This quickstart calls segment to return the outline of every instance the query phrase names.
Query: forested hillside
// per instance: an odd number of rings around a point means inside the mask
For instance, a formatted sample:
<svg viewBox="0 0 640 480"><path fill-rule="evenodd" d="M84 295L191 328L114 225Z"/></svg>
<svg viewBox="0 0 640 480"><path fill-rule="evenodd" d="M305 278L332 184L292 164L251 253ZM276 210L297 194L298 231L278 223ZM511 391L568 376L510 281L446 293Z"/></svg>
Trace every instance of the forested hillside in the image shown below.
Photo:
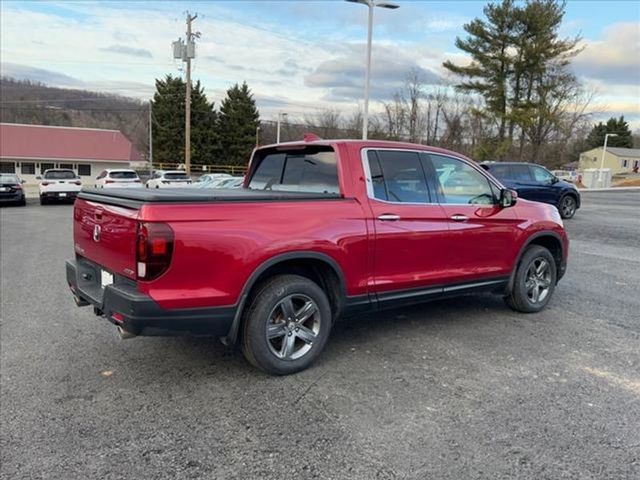
<svg viewBox="0 0 640 480"><path fill-rule="evenodd" d="M74 89L66 89L51 87L38 83L4 77L0 79L0 122L34 124L113 129L122 131L135 145L142 152L146 152L148 148L148 106L135 99L107 94Z"/></svg>

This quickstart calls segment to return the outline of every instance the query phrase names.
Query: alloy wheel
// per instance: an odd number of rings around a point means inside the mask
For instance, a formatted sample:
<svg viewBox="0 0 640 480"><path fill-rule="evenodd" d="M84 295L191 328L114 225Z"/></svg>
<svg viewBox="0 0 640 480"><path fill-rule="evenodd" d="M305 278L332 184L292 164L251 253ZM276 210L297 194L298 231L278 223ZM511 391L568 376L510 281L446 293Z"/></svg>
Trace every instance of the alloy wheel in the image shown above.
<svg viewBox="0 0 640 480"><path fill-rule="evenodd" d="M302 294L292 294L282 299L272 310L268 320L265 333L270 351L277 357L284 360L294 360L302 357L311 350L313 343L318 335L322 324L319 308L311 298Z"/></svg>
<svg viewBox="0 0 640 480"><path fill-rule="evenodd" d="M563 217L568 218L572 217L575 212L576 207L576 203L572 196L566 196L562 201L561 210Z"/></svg>
<svg viewBox="0 0 640 480"><path fill-rule="evenodd" d="M527 271L525 282L525 290L528 298L531 303L536 304L544 302L550 292L552 279L551 267L546 258L538 257L531 262Z"/></svg>

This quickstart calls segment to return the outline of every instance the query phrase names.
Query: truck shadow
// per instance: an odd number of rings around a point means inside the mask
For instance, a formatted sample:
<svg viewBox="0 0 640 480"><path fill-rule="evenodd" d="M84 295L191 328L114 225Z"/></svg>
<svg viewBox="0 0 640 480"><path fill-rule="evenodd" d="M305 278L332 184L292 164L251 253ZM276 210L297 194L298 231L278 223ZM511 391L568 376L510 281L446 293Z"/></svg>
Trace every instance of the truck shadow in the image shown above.
<svg viewBox="0 0 640 480"><path fill-rule="evenodd" d="M467 324L470 328L485 321L502 321L510 312L498 296L485 294L464 296L451 299L439 300L415 306L379 311L340 319L334 326L327 348L316 364L316 368L327 367L341 361L342 351L353 349L363 350L374 349L390 336L412 338L436 334L445 341L449 335L454 336ZM172 338L140 339L132 340L148 342L145 357L146 361L155 368L175 369L176 365L190 378L210 375L264 377L263 373L259 372L245 361L238 346L234 349L224 346L218 339L210 337L170 337Z"/></svg>

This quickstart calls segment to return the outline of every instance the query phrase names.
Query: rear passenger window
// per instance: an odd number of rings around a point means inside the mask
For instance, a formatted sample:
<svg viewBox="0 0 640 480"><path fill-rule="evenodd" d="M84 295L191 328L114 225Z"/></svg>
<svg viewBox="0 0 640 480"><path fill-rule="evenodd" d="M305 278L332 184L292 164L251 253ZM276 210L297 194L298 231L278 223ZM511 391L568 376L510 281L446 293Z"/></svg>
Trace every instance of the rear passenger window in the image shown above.
<svg viewBox="0 0 640 480"><path fill-rule="evenodd" d="M517 181L525 182L529 182L532 180L528 166L523 164L524 165L512 165L511 168L512 176L512 180Z"/></svg>
<svg viewBox="0 0 640 480"><path fill-rule="evenodd" d="M430 203L430 198L426 183L425 175L421 164L419 156L416 152L383 150L369 151L367 160L371 176L370 189L370 194L377 199L391 202L412 203Z"/></svg>
<svg viewBox="0 0 640 480"><path fill-rule="evenodd" d="M310 148L283 153L279 152L268 154L261 159L249 183L249 188L259 190L271 190L297 192L339 194L339 187L336 156L333 150L328 147L310 147Z"/></svg>
<svg viewBox="0 0 640 480"><path fill-rule="evenodd" d="M499 164L491 164L489 170L490 173L496 178L500 180L510 179L511 175L509 165Z"/></svg>

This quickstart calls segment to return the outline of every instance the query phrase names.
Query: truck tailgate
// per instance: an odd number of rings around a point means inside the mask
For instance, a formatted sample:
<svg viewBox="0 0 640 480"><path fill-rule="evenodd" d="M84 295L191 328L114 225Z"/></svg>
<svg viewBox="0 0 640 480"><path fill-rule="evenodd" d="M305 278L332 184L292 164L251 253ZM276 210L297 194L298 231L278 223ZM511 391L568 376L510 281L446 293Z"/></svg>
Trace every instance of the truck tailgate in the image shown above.
<svg viewBox="0 0 640 480"><path fill-rule="evenodd" d="M118 274L135 280L136 264L136 247L138 210L133 208L127 208L81 199L77 199L74 206L74 247L77 254L94 262L112 274Z"/></svg>

